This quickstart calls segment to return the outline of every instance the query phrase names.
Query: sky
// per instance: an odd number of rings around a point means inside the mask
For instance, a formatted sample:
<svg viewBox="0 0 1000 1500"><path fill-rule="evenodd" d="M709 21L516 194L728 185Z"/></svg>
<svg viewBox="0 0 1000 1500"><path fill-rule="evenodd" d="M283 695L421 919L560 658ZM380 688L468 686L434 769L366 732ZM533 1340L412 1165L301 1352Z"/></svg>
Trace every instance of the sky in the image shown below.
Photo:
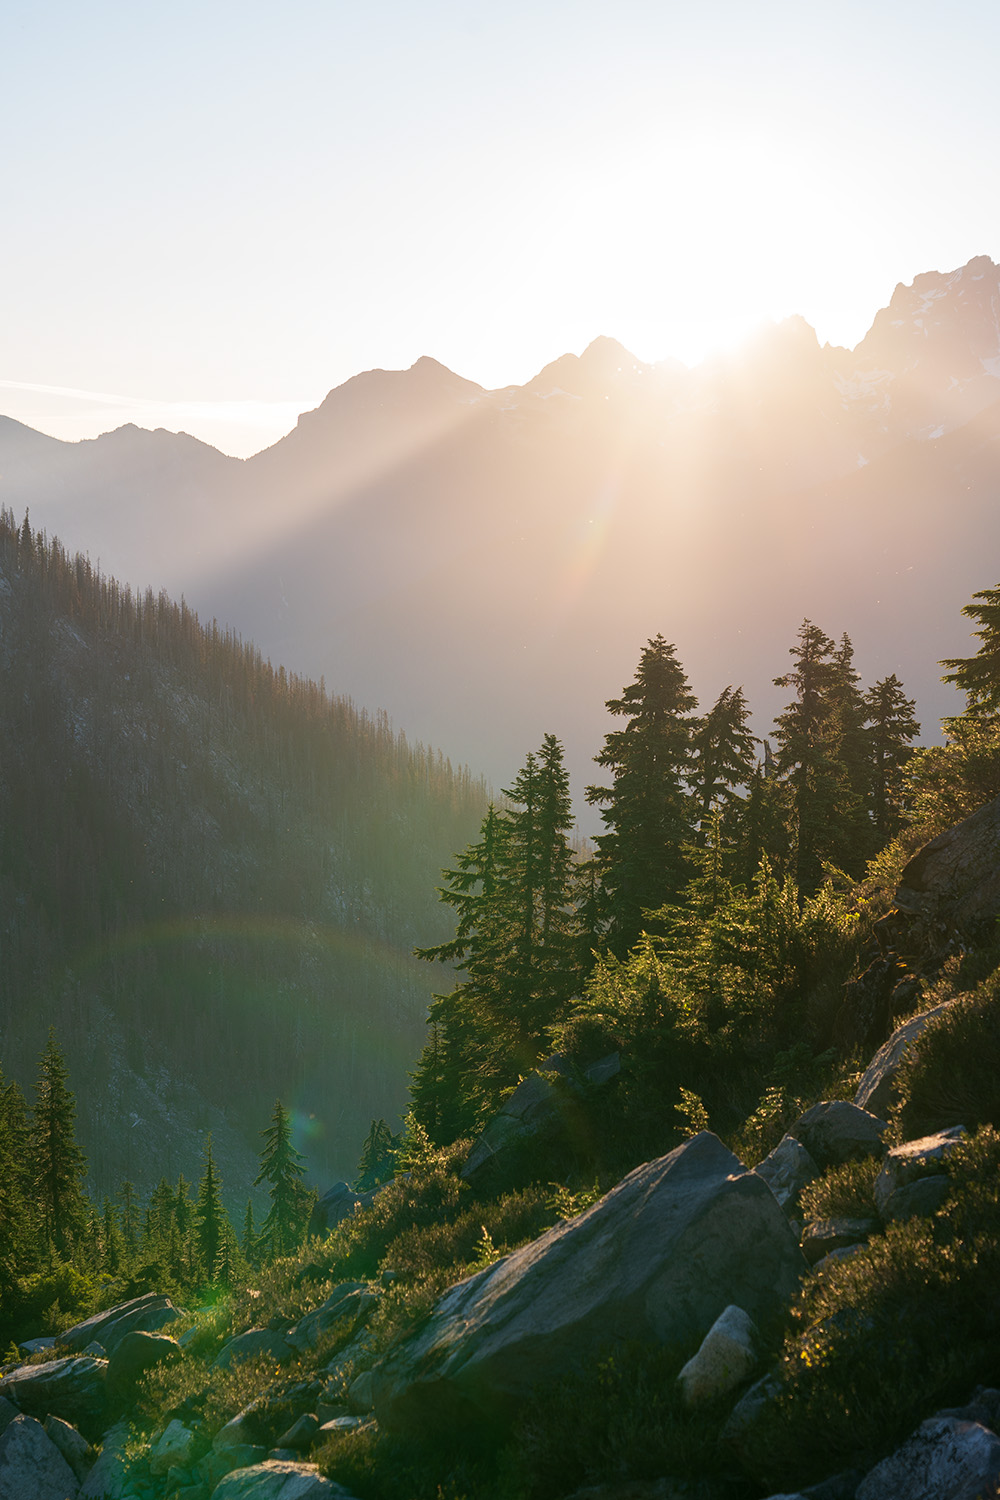
<svg viewBox="0 0 1000 1500"><path fill-rule="evenodd" d="M897 283L986 254L1000 260L1000 116L994 75L1000 48L1000 6L973 3L740 0L492 3L397 0L238 0L170 4L6 0L0 11L0 413L61 438L87 438L127 422L187 431L239 457L272 443L334 386L370 367L405 368L425 353L489 388L528 381L546 362L609 334L645 361L676 357L691 365L768 320L801 313L824 341L855 346Z"/></svg>

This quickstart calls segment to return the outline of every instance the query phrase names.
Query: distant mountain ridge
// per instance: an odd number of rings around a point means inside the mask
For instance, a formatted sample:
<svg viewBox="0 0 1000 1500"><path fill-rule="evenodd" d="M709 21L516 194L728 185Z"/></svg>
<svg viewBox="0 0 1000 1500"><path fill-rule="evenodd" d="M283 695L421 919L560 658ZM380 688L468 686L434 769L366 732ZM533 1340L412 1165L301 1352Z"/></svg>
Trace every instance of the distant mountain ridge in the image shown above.
<svg viewBox="0 0 1000 1500"><path fill-rule="evenodd" d="M793 317L762 331L742 348L689 371L674 361L646 366L609 337L554 361L524 386L488 391L425 356L407 371L367 371L338 386L279 443L246 461L229 460L189 438L125 428L89 444L59 444L0 421L0 499L135 584L161 586L254 639L271 658L318 677L503 784L546 729L564 736L579 788L606 727L601 704L629 679L642 641L659 630L674 642L701 699L710 699L729 681L743 681L764 730L777 700L772 685L803 616L853 637L866 679L897 671L916 698L928 734L957 700L937 683L937 659L968 647L959 611L973 590L993 584L1000 530L994 499L1000 474L1000 267L982 255L950 273L929 272L898 288L854 351L821 345L805 320Z"/></svg>

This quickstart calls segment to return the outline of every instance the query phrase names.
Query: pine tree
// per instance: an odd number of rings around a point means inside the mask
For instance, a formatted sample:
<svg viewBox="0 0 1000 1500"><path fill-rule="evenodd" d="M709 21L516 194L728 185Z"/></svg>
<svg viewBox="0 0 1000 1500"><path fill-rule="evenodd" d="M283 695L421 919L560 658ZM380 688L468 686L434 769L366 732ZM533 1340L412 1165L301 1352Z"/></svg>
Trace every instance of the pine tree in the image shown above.
<svg viewBox="0 0 1000 1500"><path fill-rule="evenodd" d="M429 1013L431 1034L412 1079L411 1099L415 1116L436 1143L443 1144L478 1128L500 1098L548 1049L547 1028L559 1019L578 980L572 904L572 853L566 836L572 823L568 783L558 739L546 734L539 752L530 754L513 785L503 793L510 803L502 812L490 806L477 841L459 855L438 896L458 913L456 933L452 941L416 951L420 958L454 964L464 977L450 995L435 995Z"/></svg>
<svg viewBox="0 0 1000 1500"><path fill-rule="evenodd" d="M774 680L776 686L795 688L795 699L775 721L774 737L778 745L776 770L787 775L792 787L796 830L796 881L801 895L813 894L820 885L823 860L829 857L835 844L839 810L838 798L844 793L845 770L838 758L839 733L832 709L832 696L838 683L838 668L834 663L835 643L807 619L800 628L797 646L789 649L796 662L793 670Z"/></svg>
<svg viewBox="0 0 1000 1500"><path fill-rule="evenodd" d="M981 628L972 633L981 643L975 657L946 659L939 664L950 669L941 680L952 684L965 693L967 701L965 716L972 718L991 718L1000 714L1000 586L974 593L972 602L963 607L962 613L968 618L978 622Z"/></svg>
<svg viewBox="0 0 1000 1500"><path fill-rule="evenodd" d="M915 702L904 694L902 682L894 674L876 683L866 696L871 767L871 814L878 844L880 848L898 833L903 824L904 799L903 774L913 752L912 741L920 735L920 726L915 717Z"/></svg>
<svg viewBox="0 0 1000 1500"><path fill-rule="evenodd" d="M300 1242L304 1228L304 1192L300 1181L305 1169L302 1164L303 1156L293 1147L290 1114L283 1107L280 1100L276 1100L271 1125L261 1133L266 1141L260 1160L260 1169L253 1186L268 1183L271 1205L263 1224L259 1241L272 1259L290 1253Z"/></svg>
<svg viewBox="0 0 1000 1500"><path fill-rule="evenodd" d="M246 1208L240 1245L241 1252L245 1261L251 1266L256 1264L258 1245L258 1238L254 1220L254 1214L252 1200L248 1198Z"/></svg>
<svg viewBox="0 0 1000 1500"><path fill-rule="evenodd" d="M205 1275L209 1280L213 1276L225 1226L227 1221L221 1198L221 1181L214 1162L211 1135L207 1135L204 1149L204 1170L199 1183L198 1195L194 1213L195 1238L200 1264Z"/></svg>
<svg viewBox="0 0 1000 1500"><path fill-rule="evenodd" d="M80 1186L86 1171L86 1160L75 1140L75 1099L67 1084L68 1073L55 1039L54 1028L50 1028L46 1047L41 1057L30 1131L30 1150L33 1167L34 1190L40 1213L42 1235L62 1255L66 1255L86 1220L86 1203Z"/></svg>
<svg viewBox="0 0 1000 1500"><path fill-rule="evenodd" d="M395 1174L395 1159L398 1142L384 1119L372 1120L363 1145L354 1186L357 1192L364 1193L391 1180Z"/></svg>
<svg viewBox="0 0 1000 1500"><path fill-rule="evenodd" d="M739 799L736 789L749 784L755 768L757 738L747 729L750 713L742 687L727 686L694 731L693 746L696 756L690 777L695 804L695 814L699 823L697 843L704 845L713 810L727 810Z"/></svg>
<svg viewBox="0 0 1000 1500"><path fill-rule="evenodd" d="M37 1232L33 1204L33 1184L29 1169L29 1131L26 1104L17 1083L4 1084L0 1073L0 1296L10 1291L31 1253L30 1248Z"/></svg>
<svg viewBox="0 0 1000 1500"><path fill-rule="evenodd" d="M628 719L625 728L610 732L595 763L613 772L611 787L588 786L586 800L602 806L601 816L607 831L596 837L608 916L607 944L620 957L636 942L644 926L643 911L658 908L673 899L684 885L688 874L683 850L692 837L695 811L686 783L692 771L695 700L672 646L658 634L642 651L635 679L624 689L621 698L607 701L609 713Z"/></svg>

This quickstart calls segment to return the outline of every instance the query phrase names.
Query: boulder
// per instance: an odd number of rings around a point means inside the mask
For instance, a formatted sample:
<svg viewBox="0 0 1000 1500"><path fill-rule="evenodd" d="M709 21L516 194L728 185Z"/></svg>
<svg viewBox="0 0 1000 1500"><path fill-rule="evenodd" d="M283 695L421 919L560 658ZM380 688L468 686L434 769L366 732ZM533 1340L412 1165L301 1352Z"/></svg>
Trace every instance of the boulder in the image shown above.
<svg viewBox="0 0 1000 1500"><path fill-rule="evenodd" d="M76 1500L79 1490L78 1479L57 1446L48 1435L40 1422L28 1415L20 1415L10 1423L0 1438L0 1495L5 1500Z"/></svg>
<svg viewBox="0 0 1000 1500"><path fill-rule="evenodd" d="M702 1338L727 1305L734 1302L758 1321L771 1319L787 1305L805 1268L799 1247L771 1191L710 1133L703 1131L666 1156L638 1167L587 1212L561 1224L445 1293L420 1329L395 1347L373 1373L374 1408L380 1423L390 1430L425 1433L471 1420L504 1422L521 1401L587 1363L621 1340L656 1344L693 1344Z"/></svg>
<svg viewBox="0 0 1000 1500"><path fill-rule="evenodd" d="M125 1335L117 1344L108 1362L107 1379L109 1393L120 1398L132 1392L139 1377L148 1370L160 1364L173 1362L182 1357L182 1352L176 1340L164 1335L134 1330Z"/></svg>
<svg viewBox="0 0 1000 1500"><path fill-rule="evenodd" d="M820 1102L804 1113L791 1128L790 1132L807 1150L822 1169L865 1157L884 1155L886 1148L882 1138L887 1127L885 1121L847 1101L838 1100Z"/></svg>
<svg viewBox="0 0 1000 1500"><path fill-rule="evenodd" d="M347 1395L349 1412L354 1415L363 1416L371 1412L374 1405L374 1378L371 1370L364 1370L353 1379L348 1389Z"/></svg>
<svg viewBox="0 0 1000 1500"><path fill-rule="evenodd" d="M933 1174L904 1185L891 1193L884 1203L881 1213L885 1222L900 1221L916 1217L930 1217L942 1206L948 1195L952 1181L946 1174Z"/></svg>
<svg viewBox="0 0 1000 1500"><path fill-rule="evenodd" d="M173 1418L149 1449L149 1468L152 1475L157 1477L166 1475L172 1466L185 1467L193 1460L197 1443L196 1435L178 1419Z"/></svg>
<svg viewBox="0 0 1000 1500"><path fill-rule="evenodd" d="M810 1265L815 1265L829 1254L862 1244L880 1227L878 1220L871 1218L845 1218L814 1221L807 1226L802 1238L802 1251Z"/></svg>
<svg viewBox="0 0 1000 1500"><path fill-rule="evenodd" d="M159 1294L149 1293L94 1315L59 1335L59 1345L73 1352L80 1352L93 1341L98 1342L109 1356L125 1335L132 1330L154 1332L183 1316L182 1311L176 1308L169 1298Z"/></svg>
<svg viewBox="0 0 1000 1500"><path fill-rule="evenodd" d="M253 1328L237 1336L224 1345L214 1363L213 1368L228 1369L232 1363L264 1355L278 1363L282 1363L292 1358L296 1351L284 1336L273 1330L262 1328Z"/></svg>
<svg viewBox="0 0 1000 1500"><path fill-rule="evenodd" d="M311 1446L320 1425L317 1416L311 1413L303 1413L277 1440L277 1447L291 1450L296 1453L307 1451Z"/></svg>
<svg viewBox="0 0 1000 1500"><path fill-rule="evenodd" d="M710 1329L695 1355L682 1367L678 1379L687 1406L699 1405L733 1391L749 1377L757 1363L755 1326L748 1315L738 1306L730 1305L723 1312Z"/></svg>
<svg viewBox="0 0 1000 1500"><path fill-rule="evenodd" d="M13 1419L21 1413L19 1407L6 1397L0 1396L0 1435Z"/></svg>
<svg viewBox="0 0 1000 1500"><path fill-rule="evenodd" d="M362 1194L357 1193L345 1182L341 1181L333 1185L314 1205L308 1227L309 1236L321 1235L329 1232L358 1209L368 1207L375 1197L375 1190Z"/></svg>
<svg viewBox="0 0 1000 1500"><path fill-rule="evenodd" d="M317 1347L324 1336L339 1325L343 1325L345 1341L361 1320L378 1303L378 1295L361 1282L348 1282L338 1286L320 1306L304 1316L284 1337L292 1348L299 1351Z"/></svg>
<svg viewBox="0 0 1000 1500"><path fill-rule="evenodd" d="M612 1053L580 1071L560 1053L552 1055L522 1081L475 1141L460 1174L466 1181L481 1176L503 1156L534 1139L540 1139L571 1125L578 1116L580 1104L588 1089L608 1083L620 1070L619 1053Z"/></svg>
<svg viewBox="0 0 1000 1500"><path fill-rule="evenodd" d="M915 917L932 930L970 934L986 923L992 923L1000 913L1000 798L996 798L928 843L905 865L895 897L896 906L907 915Z"/></svg>
<svg viewBox="0 0 1000 1500"><path fill-rule="evenodd" d="M71 1356L39 1364L17 1367L0 1380L0 1395L11 1400L24 1412L41 1418L49 1414L58 1416L89 1434L99 1430L105 1412L107 1362L81 1356Z"/></svg>
<svg viewBox="0 0 1000 1500"><path fill-rule="evenodd" d="M46 1433L59 1450L81 1484L92 1468L96 1457L94 1450L84 1437L74 1427L57 1417L50 1415L45 1418L44 1425Z"/></svg>
<svg viewBox="0 0 1000 1500"><path fill-rule="evenodd" d="M334 1482L321 1476L315 1465L299 1462L268 1460L254 1466L233 1471L220 1481L213 1493L212 1500L353 1500L350 1492Z"/></svg>
<svg viewBox="0 0 1000 1500"><path fill-rule="evenodd" d="M923 1423L901 1448L874 1468L861 1482L856 1493L857 1500L978 1500L982 1497L996 1494L1000 1478L1000 1437L980 1424L950 1417L935 1417Z"/></svg>
<svg viewBox="0 0 1000 1500"><path fill-rule="evenodd" d="M801 1142L787 1133L775 1148L754 1170L768 1185L781 1207L787 1211L793 1211L803 1187L818 1174L819 1168L809 1152Z"/></svg>
<svg viewBox="0 0 1000 1500"><path fill-rule="evenodd" d="M752 1447L754 1434L761 1423L766 1423L778 1405L783 1389L780 1377L775 1371L770 1371L750 1387L734 1406L723 1428L720 1438L721 1443L733 1452L741 1462L745 1462L749 1451Z"/></svg>
<svg viewBox="0 0 1000 1500"><path fill-rule="evenodd" d="M957 1003L952 999L943 1002L907 1020L898 1027L873 1057L861 1079L854 1097L855 1106L879 1116L886 1116L895 1098L898 1076L905 1061L910 1045L934 1020Z"/></svg>
<svg viewBox="0 0 1000 1500"><path fill-rule="evenodd" d="M94 1465L80 1489L79 1500L122 1500L129 1483L129 1468L125 1455L125 1449L131 1435L128 1423L123 1421L116 1424L104 1434L101 1450Z"/></svg>
<svg viewBox="0 0 1000 1500"><path fill-rule="evenodd" d="M876 1207L884 1219L889 1201L899 1189L923 1176L931 1175L932 1165L944 1162L960 1143L965 1133L963 1127L957 1126L893 1147L888 1153L884 1164L875 1181L873 1192Z"/></svg>

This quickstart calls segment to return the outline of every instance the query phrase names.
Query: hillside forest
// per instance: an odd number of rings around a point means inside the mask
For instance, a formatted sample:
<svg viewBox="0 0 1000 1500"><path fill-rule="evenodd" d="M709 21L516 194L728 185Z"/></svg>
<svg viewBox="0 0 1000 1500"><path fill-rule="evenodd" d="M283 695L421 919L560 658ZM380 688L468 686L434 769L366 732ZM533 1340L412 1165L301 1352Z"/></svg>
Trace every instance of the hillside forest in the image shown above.
<svg viewBox="0 0 1000 1500"><path fill-rule="evenodd" d="M606 704L611 721L587 795L604 825L592 849L577 847L561 742L548 733L498 799L315 687L264 665L256 652L163 598L134 597L5 514L0 541L8 715L2 749L5 986L17 986L47 1025L30 1104L16 1081L0 1091L0 1339L22 1338L150 1289L215 1309L216 1335L246 1319L248 1296L279 1313L296 1286L382 1272L397 1284L378 1336L396 1339L450 1282L584 1207L632 1168L709 1127L752 1165L820 1090L847 1092L863 1058L914 1005L987 979L1000 956L993 941L921 970L886 954L878 933L903 865L917 847L1000 792L1000 589L978 593L964 612L977 625L978 653L942 663L967 702L941 746L918 748L914 704L895 675L865 687L854 666L852 643L805 620L774 678L788 699L765 743L754 738L743 689L730 684L701 712L674 648L660 634L641 647L634 677ZM342 1079L370 1107L354 1187L382 1192L344 1227L320 1238L289 1098L299 1060L322 1048L332 1077L338 1016L300 911L311 888L335 886L370 945L400 922L421 973L453 977L431 1000L401 1129L378 1106L376 1075L398 1057L401 997L376 993L360 956L353 981L384 1039L376 1061ZM163 1171L150 1189L123 1174L97 1188L76 1135L77 1089L101 1092L100 1051L73 946L98 932L115 955L100 968L102 1002L122 1033L161 1050L185 1031L196 1039L185 1063L223 1110L230 1078L251 1075L271 1100L252 1123L257 1158L235 1178L203 1130L194 1173ZM406 1455L393 1437L337 1447L329 1467L371 1496L448 1493L540 1495L555 1436L536 1433L519 1477L505 1470L494 1487L462 1489L448 1456ZM473 1141L525 1076L555 1054L576 1079L574 1125L471 1182L459 1171ZM406 826L423 857L433 832L454 831L478 817L419 908L403 902L418 856L398 836ZM157 903L168 920L197 910L197 935L162 956L113 942ZM246 925L256 909L294 916L292 975L276 961L289 942L246 944ZM249 1022L237 1002L235 976L267 1000L270 991L296 995L298 1048L282 1050L289 1018L271 998ZM586 1086L586 1069L613 1054L621 1063L610 1089ZM270 859L252 863L242 820L250 808ZM340 830L335 852L308 830L320 816ZM288 791L279 811L258 790L270 776ZM153 706L171 697L184 709L171 717ZM214 919L238 909L243 930Z"/></svg>

